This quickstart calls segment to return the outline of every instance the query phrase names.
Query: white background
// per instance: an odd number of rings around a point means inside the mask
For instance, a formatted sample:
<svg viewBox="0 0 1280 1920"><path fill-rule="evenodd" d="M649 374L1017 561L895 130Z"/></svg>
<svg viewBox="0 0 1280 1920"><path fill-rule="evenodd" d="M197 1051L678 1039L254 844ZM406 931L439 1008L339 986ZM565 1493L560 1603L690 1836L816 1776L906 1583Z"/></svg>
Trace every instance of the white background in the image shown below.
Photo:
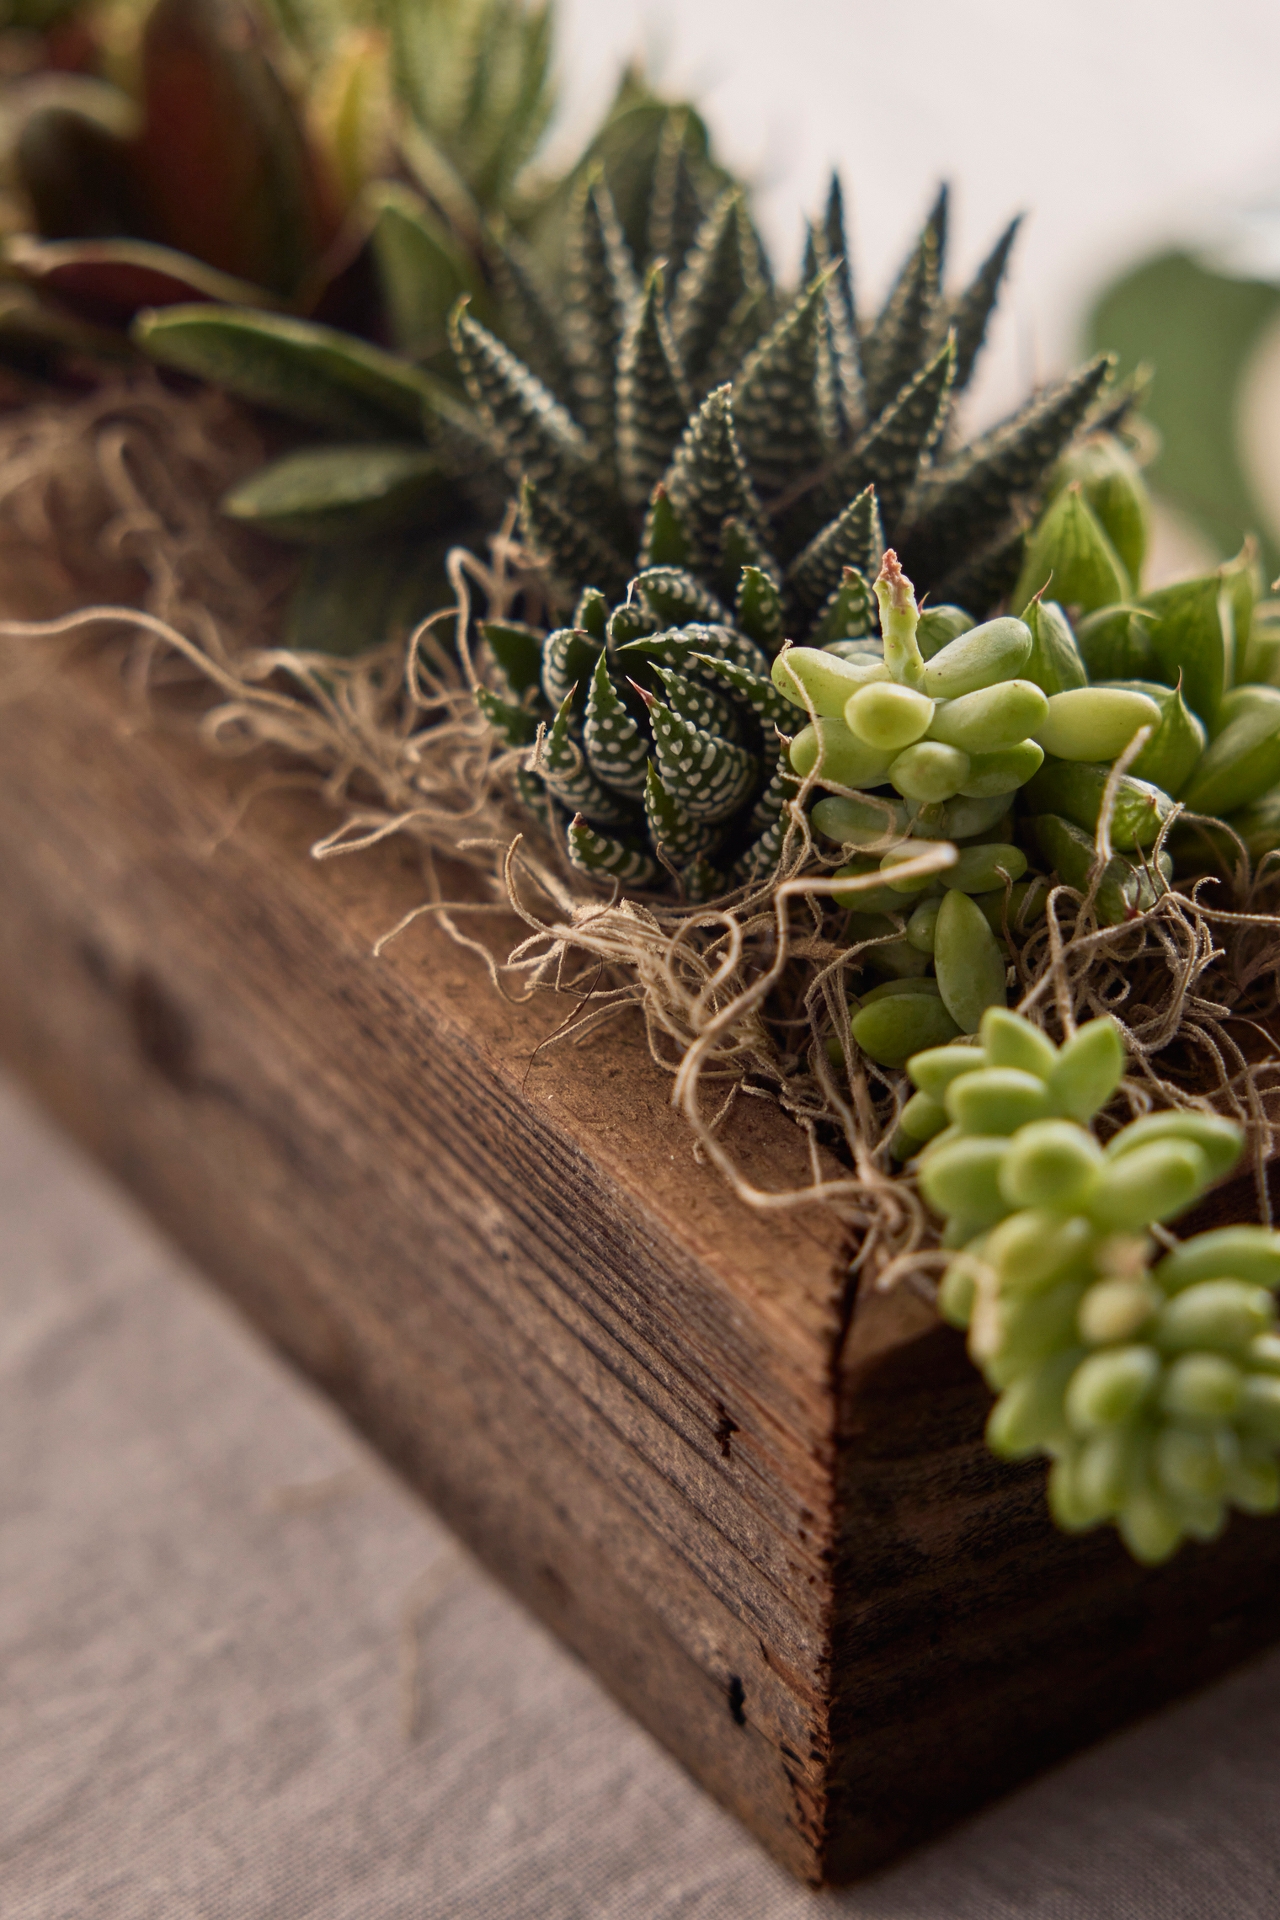
<svg viewBox="0 0 1280 1920"><path fill-rule="evenodd" d="M1091 295L1119 268L1165 242L1220 232L1231 210L1280 184L1280 0L954 0L667 0L558 0L566 98L565 131L580 135L603 107L625 57L643 50L664 87L697 95L727 161L757 183L762 224L783 272L796 271L800 211L818 206L833 161L844 173L862 304L874 306L943 176L953 183L952 278L971 270L1014 211L1032 213L1016 253L1014 277L974 402L975 420L1011 407L1030 381L1053 373L1070 361Z"/></svg>

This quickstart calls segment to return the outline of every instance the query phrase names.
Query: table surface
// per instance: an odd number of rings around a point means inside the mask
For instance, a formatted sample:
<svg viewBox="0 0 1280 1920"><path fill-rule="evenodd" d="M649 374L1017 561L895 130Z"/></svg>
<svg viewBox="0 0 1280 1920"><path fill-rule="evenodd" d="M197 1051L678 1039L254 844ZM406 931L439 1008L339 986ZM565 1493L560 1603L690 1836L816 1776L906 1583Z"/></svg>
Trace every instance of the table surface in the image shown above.
<svg viewBox="0 0 1280 1920"><path fill-rule="evenodd" d="M435 1920L451 1915L511 1920L837 1920L1227 1920L1280 1913L1280 1654L1056 1771L870 1883L837 1897L800 1890L603 1694L587 1671L519 1610L308 1386L270 1354L130 1205L6 1082L0 1082L0 1914L7 1920Z"/></svg>

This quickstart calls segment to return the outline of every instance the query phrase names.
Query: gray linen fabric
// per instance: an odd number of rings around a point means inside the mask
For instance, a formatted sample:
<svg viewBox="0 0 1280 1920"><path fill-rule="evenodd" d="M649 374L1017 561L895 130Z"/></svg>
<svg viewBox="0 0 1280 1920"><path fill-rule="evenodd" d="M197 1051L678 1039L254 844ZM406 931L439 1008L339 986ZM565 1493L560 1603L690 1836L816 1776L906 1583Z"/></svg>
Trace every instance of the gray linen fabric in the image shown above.
<svg viewBox="0 0 1280 1920"><path fill-rule="evenodd" d="M860 1890L827 1899L797 1889L477 1566L308 1389L275 1361L117 1194L0 1082L0 1914L7 1920L643 1920L1181 1920L1280 1915L1280 1658L1270 1659L1046 1778Z"/></svg>

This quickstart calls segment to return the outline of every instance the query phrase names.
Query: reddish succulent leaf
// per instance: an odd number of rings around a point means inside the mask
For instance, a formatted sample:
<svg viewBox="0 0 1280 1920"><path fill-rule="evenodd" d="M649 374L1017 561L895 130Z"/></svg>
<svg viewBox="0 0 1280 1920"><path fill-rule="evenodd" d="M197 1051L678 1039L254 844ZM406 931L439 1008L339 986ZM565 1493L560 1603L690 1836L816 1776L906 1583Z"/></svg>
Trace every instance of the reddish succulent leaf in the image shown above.
<svg viewBox="0 0 1280 1920"><path fill-rule="evenodd" d="M277 304L259 288L239 281L187 256L146 242L127 239L38 243L15 238L5 251L8 266L30 284L54 296L81 318L105 326L124 327L143 308L207 301L272 308Z"/></svg>

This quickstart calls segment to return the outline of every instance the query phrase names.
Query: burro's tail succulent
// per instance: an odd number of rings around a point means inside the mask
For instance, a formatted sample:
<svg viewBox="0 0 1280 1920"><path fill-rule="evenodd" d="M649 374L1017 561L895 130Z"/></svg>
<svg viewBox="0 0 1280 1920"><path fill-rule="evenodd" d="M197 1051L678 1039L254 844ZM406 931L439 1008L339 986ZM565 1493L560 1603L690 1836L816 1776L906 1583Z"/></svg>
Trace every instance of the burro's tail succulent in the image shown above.
<svg viewBox="0 0 1280 1920"><path fill-rule="evenodd" d="M1026 1019L995 1008L984 1015L979 1043L927 1049L908 1063L917 1091L902 1113L902 1128L917 1148L920 1190L947 1222L943 1245L955 1250L938 1295L943 1315L968 1331L970 1352L998 1397L986 1425L989 1445L1004 1458L1050 1457L1049 1509L1060 1527L1077 1532L1113 1521L1132 1555L1150 1565L1168 1559L1183 1539L1210 1540L1221 1531L1230 1507L1258 1515L1280 1508L1280 1341L1274 1292L1280 1285L1280 1235L1259 1226L1234 1226L1198 1235L1166 1249L1150 1230L1180 1215L1234 1166L1242 1146L1239 1128L1206 1112L1164 1111L1133 1121L1102 1145L1089 1124L1117 1089L1124 1070L1124 1049L1113 1021L1094 1019L1058 1048Z"/></svg>

